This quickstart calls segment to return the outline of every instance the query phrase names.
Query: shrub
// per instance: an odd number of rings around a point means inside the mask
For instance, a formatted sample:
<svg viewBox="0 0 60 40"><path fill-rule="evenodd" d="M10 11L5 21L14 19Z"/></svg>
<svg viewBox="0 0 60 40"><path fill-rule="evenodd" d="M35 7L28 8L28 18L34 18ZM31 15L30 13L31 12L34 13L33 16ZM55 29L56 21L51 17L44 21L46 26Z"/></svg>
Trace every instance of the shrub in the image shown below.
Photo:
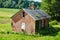
<svg viewBox="0 0 60 40"><path fill-rule="evenodd" d="M51 20L50 25L57 25L59 23L55 20L53 21L52 22Z"/></svg>

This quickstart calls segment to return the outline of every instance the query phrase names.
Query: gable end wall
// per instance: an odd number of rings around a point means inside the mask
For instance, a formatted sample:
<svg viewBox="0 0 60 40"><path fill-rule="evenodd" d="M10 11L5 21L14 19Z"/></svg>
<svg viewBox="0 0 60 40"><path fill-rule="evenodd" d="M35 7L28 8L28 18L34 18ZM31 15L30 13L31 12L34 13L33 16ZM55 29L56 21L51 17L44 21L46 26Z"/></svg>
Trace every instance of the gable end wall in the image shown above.
<svg viewBox="0 0 60 40"><path fill-rule="evenodd" d="M19 12L17 15L12 18L13 28L12 26L13 31L20 32L22 32L21 26L23 22L24 23L26 24L25 30L24 31L29 34L31 33L34 34L35 32L35 20L26 13L25 14L25 18L22 18L21 16L22 12Z"/></svg>

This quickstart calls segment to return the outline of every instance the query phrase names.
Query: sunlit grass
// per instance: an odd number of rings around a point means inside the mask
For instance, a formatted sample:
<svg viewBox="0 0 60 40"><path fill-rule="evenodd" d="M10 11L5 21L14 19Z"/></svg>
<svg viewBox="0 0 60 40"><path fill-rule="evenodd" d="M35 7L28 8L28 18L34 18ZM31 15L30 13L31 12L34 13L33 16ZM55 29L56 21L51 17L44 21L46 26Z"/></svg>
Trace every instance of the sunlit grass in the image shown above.
<svg viewBox="0 0 60 40"><path fill-rule="evenodd" d="M0 8L0 24L3 23L5 23L10 22L11 18L11 16L12 16L20 10L18 9L12 9L4 8Z"/></svg>
<svg viewBox="0 0 60 40"><path fill-rule="evenodd" d="M12 31L11 23L8 23L4 24L0 24L0 32L3 31Z"/></svg>
<svg viewBox="0 0 60 40"><path fill-rule="evenodd" d="M19 11L19 9L12 9L0 8L0 17L5 17L3 18L10 17Z"/></svg>

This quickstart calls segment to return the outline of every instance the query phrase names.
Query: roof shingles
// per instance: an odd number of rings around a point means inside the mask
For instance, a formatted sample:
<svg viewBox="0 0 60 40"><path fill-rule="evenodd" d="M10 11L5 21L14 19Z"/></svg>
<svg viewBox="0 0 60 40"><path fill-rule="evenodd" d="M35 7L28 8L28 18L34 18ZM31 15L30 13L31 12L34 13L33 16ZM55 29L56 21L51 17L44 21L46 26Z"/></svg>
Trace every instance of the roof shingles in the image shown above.
<svg viewBox="0 0 60 40"><path fill-rule="evenodd" d="M38 20L46 18L50 18L50 16L46 13L44 12L40 9L24 9L26 8L22 9L30 15L30 16L36 20Z"/></svg>

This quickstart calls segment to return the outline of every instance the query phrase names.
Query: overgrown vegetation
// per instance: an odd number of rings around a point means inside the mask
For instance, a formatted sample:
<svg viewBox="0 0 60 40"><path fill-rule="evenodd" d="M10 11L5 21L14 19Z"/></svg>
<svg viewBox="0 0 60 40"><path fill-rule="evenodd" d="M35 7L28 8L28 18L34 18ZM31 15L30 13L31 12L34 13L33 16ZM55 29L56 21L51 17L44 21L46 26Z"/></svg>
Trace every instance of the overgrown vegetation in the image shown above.
<svg viewBox="0 0 60 40"><path fill-rule="evenodd" d="M18 9L12 9L0 8L0 15L1 13L0 18L0 40L60 40L60 22L55 21L57 20L51 21L50 22L50 27L45 28L41 29L39 33L34 35L30 35L22 33L13 32L12 29L11 25L11 21L10 17L14 14L20 10ZM1 18L1 16L2 16L2 17ZM7 20L8 20L8 21L7 22Z"/></svg>
<svg viewBox="0 0 60 40"><path fill-rule="evenodd" d="M50 15L51 15L52 20L54 20L54 19L58 21L60 21L60 0L42 0L41 7L42 9Z"/></svg>

